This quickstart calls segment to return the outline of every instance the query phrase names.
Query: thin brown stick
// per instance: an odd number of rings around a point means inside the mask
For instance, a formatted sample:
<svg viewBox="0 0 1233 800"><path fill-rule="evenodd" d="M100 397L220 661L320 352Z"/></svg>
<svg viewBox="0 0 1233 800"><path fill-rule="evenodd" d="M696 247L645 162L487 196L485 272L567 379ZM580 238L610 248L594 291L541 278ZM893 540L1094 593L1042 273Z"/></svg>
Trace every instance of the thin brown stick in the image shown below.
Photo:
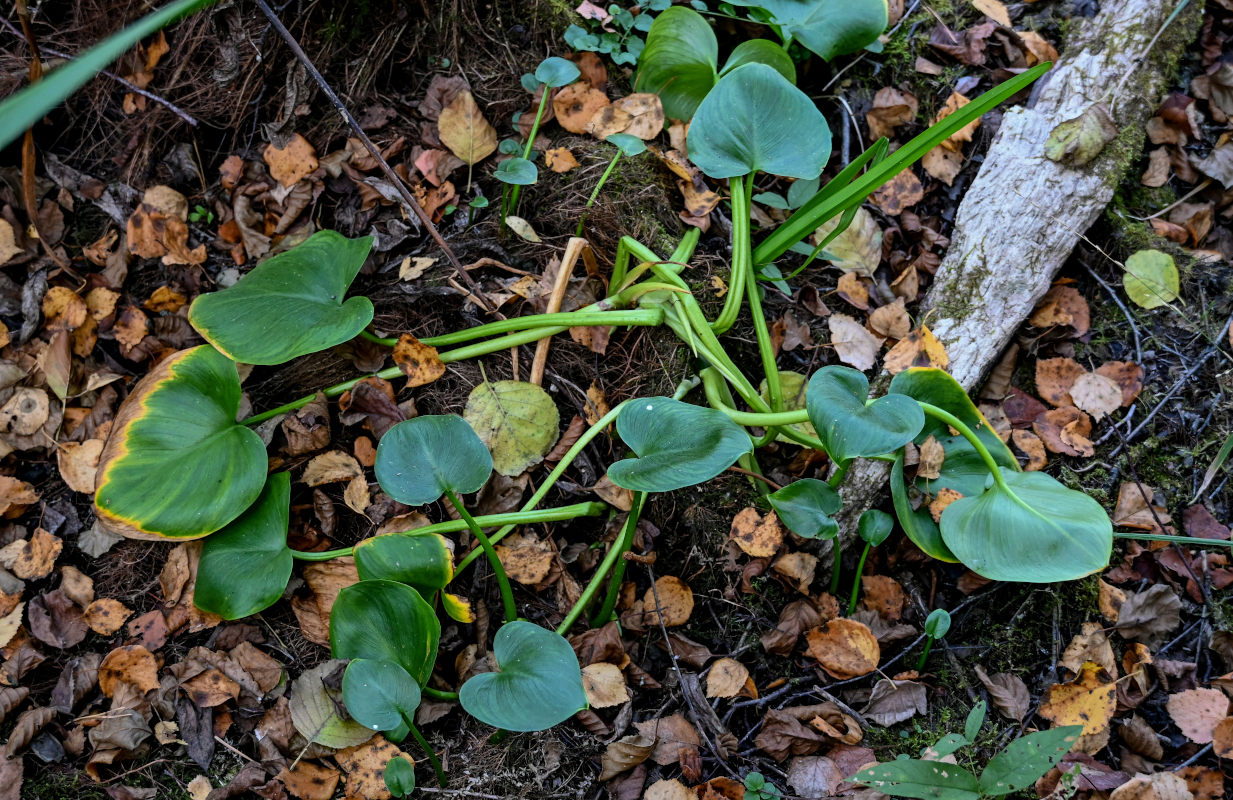
<svg viewBox="0 0 1233 800"><path fill-rule="evenodd" d="M309 58L298 42L265 0L256 0L257 4L272 26L330 101L333 106L376 161L382 172L398 191L407 207L418 217L471 291L472 300L489 312L503 318L484 296L482 290L466 270L401 178L392 168Z"/></svg>
<svg viewBox="0 0 1233 800"><path fill-rule="evenodd" d="M557 313L561 308L568 285L569 278L580 256L589 246L585 238L571 237L566 246L545 313ZM528 381L536 385L542 384L551 337L546 337L538 341Z"/></svg>

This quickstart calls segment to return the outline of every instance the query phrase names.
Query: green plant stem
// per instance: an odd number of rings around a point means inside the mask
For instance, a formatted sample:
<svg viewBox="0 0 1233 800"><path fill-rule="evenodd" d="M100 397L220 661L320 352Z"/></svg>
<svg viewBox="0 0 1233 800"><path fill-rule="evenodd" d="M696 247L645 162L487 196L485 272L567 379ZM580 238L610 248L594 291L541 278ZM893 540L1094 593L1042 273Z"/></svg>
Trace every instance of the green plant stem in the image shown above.
<svg viewBox="0 0 1233 800"><path fill-rule="evenodd" d="M918 661L916 669L920 673L925 667L934 639L933 637L927 637L923 651Z"/></svg>
<svg viewBox="0 0 1233 800"><path fill-rule="evenodd" d="M751 270L750 259L744 252L750 248L750 208L749 187L752 182L753 174L739 178L731 178L729 184L731 195L732 221L733 226L732 239L732 261L729 279L729 290L719 315L710 327L715 334L721 334L730 329L735 322L739 313L744 286L747 280L746 273Z"/></svg>
<svg viewBox="0 0 1233 800"><path fill-rule="evenodd" d="M606 575L611 571L612 576L604 603L600 610L592 619L592 626L604 624L614 608L625 566L623 555L632 545L632 540L646 497L646 493L635 491L630 510L621 531L580 596L556 630L558 634L565 635L593 600Z"/></svg>
<svg viewBox="0 0 1233 800"><path fill-rule="evenodd" d="M445 788L448 784L447 778L440 762L435 753L413 722L404 718L404 722L408 725L409 731L418 744L424 751L434 770L440 787Z"/></svg>
<svg viewBox="0 0 1233 800"><path fill-rule="evenodd" d="M522 158L530 161L530 155L553 88L543 83L541 100L537 111L536 116L525 146ZM507 214L515 214L521 190L521 185L513 185L510 195Z"/></svg>
<svg viewBox="0 0 1233 800"><path fill-rule="evenodd" d="M944 422L956 430L970 443L980 456L999 488L1014 496L1014 492L1010 489L1002 475L1000 467L984 444L971 428L949 412L925 402L917 401L923 412L927 415Z"/></svg>
<svg viewBox="0 0 1233 800"><path fill-rule="evenodd" d="M829 486L833 489L837 488L844 479L850 467L851 460L843 462L837 462L834 474L827 481Z"/></svg>
<svg viewBox="0 0 1233 800"><path fill-rule="evenodd" d="M831 595L836 595L839 587L842 567L842 550L840 538L837 534L833 540L832 554L833 558L832 569L829 591ZM844 479L850 467L851 460L836 463L835 470L827 482L832 489L837 489ZM862 555L858 569L856 581L858 587L860 580L860 571L863 567L865 556Z"/></svg>
<svg viewBox="0 0 1233 800"><path fill-rule="evenodd" d="M717 370L708 368L701 371L704 388L709 406L723 413L738 424L747 427L764 427L768 430L766 436L755 440L755 444L769 442L773 436L781 434L797 443L807 447L825 452L825 448L820 440L802 433L788 426L809 421L805 410L774 413L752 413L736 411L726 404L717 380L723 375ZM755 394L752 398L742 393L743 398L752 405L757 404L764 408L768 408L764 400ZM740 394L740 386L734 386Z"/></svg>
<svg viewBox="0 0 1233 800"><path fill-rule="evenodd" d="M597 184L589 197L582 213L576 229L575 236L580 238L582 235L587 213L596 200L601 190L623 154L619 148L606 169L602 174Z"/></svg>
<svg viewBox="0 0 1233 800"><path fill-rule="evenodd" d="M733 263L739 256L744 263L742 270L744 278L744 288L747 298L767 387L767 396L772 412L783 411L782 392L773 344L761 304L760 289L752 263L750 232L749 196L752 190L753 175L749 174L742 191L744 202L738 212L735 190L733 200ZM733 286L729 291L737 291L739 287ZM738 180L734 185L742 183Z"/></svg>
<svg viewBox="0 0 1233 800"><path fill-rule="evenodd" d="M451 692L440 690L425 686L421 688L421 693L436 700L447 701L458 701L459 697L458 692Z"/></svg>
<svg viewBox="0 0 1233 800"><path fill-rule="evenodd" d="M607 504L596 501L582 503L540 510L527 510L474 517L474 521L481 526L488 528L504 525L517 525L539 522L562 521L584 516L599 516L608 509ZM291 550L294 559L304 561L327 561L335 558L353 555L352 547L317 552ZM412 530L411 533L418 535L453 532L466 529L470 526L465 520L460 519L436 523Z"/></svg>
<svg viewBox="0 0 1233 800"><path fill-rule="evenodd" d="M562 331L570 327L600 325L610 326L643 325L651 326L662 324L663 318L662 310L654 308L600 310L605 306L612 307L619 298L613 297L584 308L568 312L534 315L501 320L444 335L420 339L421 343L434 347L448 346L485 337L522 331L550 328ZM398 341L397 337L381 338L363 330L361 337L387 347L393 347Z"/></svg>
<svg viewBox="0 0 1233 800"><path fill-rule="evenodd" d="M502 597L504 608L505 622L509 623L517 619L517 612L509 580L492 543L484 533L474 518L469 514L461 500L453 491L446 489L445 495L466 523L471 532L475 536L488 559L494 571Z"/></svg>
<svg viewBox="0 0 1233 800"><path fill-rule="evenodd" d="M858 562L854 579L854 583L852 589L847 614L850 617L856 609L859 591L861 584L864 566L870 549L870 544L866 543Z"/></svg>
<svg viewBox="0 0 1233 800"><path fill-rule="evenodd" d="M833 544L832 551L833 560L831 577L828 591L832 596L837 595L840 581L842 566L842 551L839 534L832 539Z"/></svg>
<svg viewBox="0 0 1233 800"><path fill-rule="evenodd" d="M1161 535L1123 532L1113 532L1114 538L1177 543L1201 547L1214 547L1233 548L1233 541L1208 539L1200 537Z"/></svg>

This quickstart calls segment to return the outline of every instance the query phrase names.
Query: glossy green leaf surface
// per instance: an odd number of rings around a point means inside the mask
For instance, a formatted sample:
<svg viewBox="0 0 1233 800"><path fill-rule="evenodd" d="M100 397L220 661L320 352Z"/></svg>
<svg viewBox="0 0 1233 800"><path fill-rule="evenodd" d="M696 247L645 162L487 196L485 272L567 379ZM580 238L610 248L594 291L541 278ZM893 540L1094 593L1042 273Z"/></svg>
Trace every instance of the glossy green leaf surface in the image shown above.
<svg viewBox="0 0 1233 800"><path fill-rule="evenodd" d="M343 700L351 718L373 731L394 731L408 722L414 723L414 714L421 701L420 687L409 673L397 663L357 657L349 663L343 676L342 687Z"/></svg>
<svg viewBox="0 0 1233 800"><path fill-rule="evenodd" d="M980 575L993 580L1047 583L1077 579L1107 567L1111 552L1113 527L1102 506L1091 497L1068 488L1042 472L1016 472L1002 469L1006 489L994 483L980 495L961 498L948 505L942 515L940 524L942 539L958 559Z"/></svg>
<svg viewBox="0 0 1233 800"><path fill-rule="evenodd" d="M380 440L375 461L375 474L380 485L394 500L413 506L434 502L448 490L461 494L477 491L484 485L492 471L492 456L472 427L461 417L454 415L425 415L401 422L390 428Z"/></svg>
<svg viewBox="0 0 1233 800"><path fill-rule="evenodd" d="M924 628L927 635L935 639L944 637L949 630L951 625L951 615L944 609L936 609L927 616Z"/></svg>
<svg viewBox="0 0 1233 800"><path fill-rule="evenodd" d="M657 16L647 35L646 45L639 57L639 64L634 83L637 91L659 94L666 118L690 121L702 100L715 85L718 62L718 43L709 23L694 10L681 6L673 6Z"/></svg>
<svg viewBox="0 0 1233 800"><path fill-rule="evenodd" d="M298 246L265 260L230 288L198 296L190 308L189 321L205 339L234 361L260 365L275 365L346 342L358 335L373 318L373 305L366 296L344 297L366 259L372 244L372 237L349 239L333 231L325 230L315 233Z"/></svg>
<svg viewBox="0 0 1233 800"><path fill-rule="evenodd" d="M732 0L732 5L759 8L770 14L772 23L811 51L828 61L838 56L855 52L875 42L888 25L888 8L886 0Z"/></svg>
<svg viewBox="0 0 1233 800"><path fill-rule="evenodd" d="M1082 733L1083 725L1071 725L1031 733L1015 740L991 759L980 776L979 784L982 794L993 796L1005 795L1032 787L1038 779L1065 757Z"/></svg>
<svg viewBox="0 0 1233 800"><path fill-rule="evenodd" d="M908 489L903 472L904 452L898 451L892 466L890 478L890 485L895 512L901 527L909 539L927 555L935 559L952 563L958 562L958 558L948 549L942 539L940 529L926 509L914 510L911 506Z"/></svg>
<svg viewBox="0 0 1233 800"><path fill-rule="evenodd" d="M580 71L574 63L566 59L554 56L544 59L535 70L534 76L537 81L553 88L562 87L577 80L580 75Z"/></svg>
<svg viewBox="0 0 1233 800"><path fill-rule="evenodd" d="M208 345L184 350L167 357L136 385L117 412L113 429L100 458L94 504L99 520L110 531L136 538L200 538L218 530L239 516L259 496L266 481L267 459L264 444L255 432L235 423L241 392L236 365Z"/></svg>
<svg viewBox="0 0 1233 800"><path fill-rule="evenodd" d="M888 538L893 529L894 522L892 516L877 509L868 509L860 515L858 522L858 534L861 540L872 547L879 546Z"/></svg>
<svg viewBox="0 0 1233 800"><path fill-rule="evenodd" d="M808 415L827 451L836 461L843 462L855 457L877 456L893 452L914 439L926 421L917 401L901 394L888 394L868 404L868 381L863 373L852 368L832 365L819 370L811 377L806 395Z"/></svg>
<svg viewBox="0 0 1233 800"><path fill-rule="evenodd" d="M751 39L738 44L730 54L719 73L721 77L747 63L760 63L771 67L781 74L789 83L796 84L796 68L790 56L780 45L767 39Z"/></svg>
<svg viewBox="0 0 1233 800"><path fill-rule="evenodd" d="M956 765L941 762L902 758L863 769L851 776L850 780L866 785L892 797L915 798L922 800L980 800L981 796L977 778L965 769Z"/></svg>
<svg viewBox="0 0 1233 800"><path fill-rule="evenodd" d="M336 658L355 659L361 658L392 662L402 667L422 686L428 679L435 661L440 635L440 623L431 607L416 590L403 584L387 580L365 580L342 589L332 609L330 619L330 639L332 656Z"/></svg>
<svg viewBox="0 0 1233 800"><path fill-rule="evenodd" d="M289 520L290 472L270 474L259 498L236 519L203 542L193 600L198 607L229 620L240 619L257 613L274 604L283 595L292 572L294 558L286 542Z"/></svg>
<svg viewBox="0 0 1233 800"><path fill-rule="evenodd" d="M391 580L411 585L425 594L444 588L454 576L452 553L445 538L439 534L418 534L414 531L375 536L359 542L352 551L361 580Z"/></svg>
<svg viewBox="0 0 1233 800"><path fill-rule="evenodd" d="M577 657L568 641L558 634L525 621L514 621L503 626L494 637L493 651L500 671L475 675L464 683L459 693L462 706L470 714L485 723L501 729L520 732L545 730L562 722L588 706Z"/></svg>
<svg viewBox="0 0 1233 800"><path fill-rule="evenodd" d="M617 432L638 457L617 462L609 468L608 476L615 485L636 491L657 492L671 491L706 481L722 472L744 454L752 451L752 443L745 431L720 412L664 397L637 398L623 407L617 418Z"/></svg>
<svg viewBox="0 0 1233 800"><path fill-rule="evenodd" d="M722 78L698 106L687 135L688 157L711 178L733 178L760 171L787 177L810 179L818 177L830 156L831 135L825 119L809 97L794 86L775 69L764 64L748 63L734 69Z"/></svg>
<svg viewBox="0 0 1233 800"><path fill-rule="evenodd" d="M934 368L911 368L897 374L890 384L889 392L901 394L938 407L952 414L972 429L999 465L1016 471L1020 469L1017 459L950 373ZM932 434L944 448L945 456L938 480L919 479L918 484L932 495L942 488L949 488L968 496L979 494L983 490L989 473L986 464L967 439L958 434L951 434L947 423L928 416L923 427L914 440L919 445Z"/></svg>
<svg viewBox="0 0 1233 800"><path fill-rule="evenodd" d="M787 485L767 496L767 500L775 510L781 522L793 532L802 537L828 539L838 534L838 523L830 516L840 510L842 501L838 493L825 482L817 479L804 478Z"/></svg>

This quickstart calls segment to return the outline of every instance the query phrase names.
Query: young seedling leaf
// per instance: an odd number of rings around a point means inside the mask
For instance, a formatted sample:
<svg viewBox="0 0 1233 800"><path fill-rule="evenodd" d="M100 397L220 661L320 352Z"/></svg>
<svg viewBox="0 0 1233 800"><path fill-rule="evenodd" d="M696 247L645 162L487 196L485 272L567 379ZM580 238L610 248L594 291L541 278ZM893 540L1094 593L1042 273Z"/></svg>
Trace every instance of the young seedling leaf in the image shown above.
<svg viewBox="0 0 1233 800"><path fill-rule="evenodd" d="M487 449L470 425L457 415L425 415L401 422L390 428L380 440L374 466L377 480L386 493L399 502L413 506L434 502L447 491L462 494L479 491L492 473L492 459Z"/></svg>
<svg viewBox="0 0 1233 800"><path fill-rule="evenodd" d="M364 658L395 663L402 667L422 686L428 679L435 661L440 634L440 623L430 605L411 587L388 580L365 580L343 588L339 593L330 615L330 641L332 655L336 658Z"/></svg>
<svg viewBox="0 0 1233 800"><path fill-rule="evenodd" d="M973 707L966 719L964 737L968 743L974 743L984 722L987 709L986 703L982 700ZM939 633L928 633L928 618L926 622L926 632L935 638L939 638L945 635L950 625L949 613L943 611L946 615L945 628ZM939 609L929 615L931 619L937 612L943 610ZM941 629L939 626L935 626L935 630Z"/></svg>
<svg viewBox="0 0 1233 800"><path fill-rule="evenodd" d="M838 493L824 481L807 478L795 481L767 496L768 501L777 513L781 522L793 532L802 537L827 539L832 538L838 533L838 523L830 516L841 509L842 502Z"/></svg>
<svg viewBox="0 0 1233 800"><path fill-rule="evenodd" d="M384 771L384 780L391 795L397 798L410 797L416 786L414 765L406 758L393 758L388 762Z"/></svg>
<svg viewBox="0 0 1233 800"><path fill-rule="evenodd" d="M828 61L838 56L855 52L876 42L888 24L888 6L885 0L813 0L809 3L798 0L732 0L732 5L760 9L768 13L772 24L811 51Z"/></svg>
<svg viewBox="0 0 1233 800"><path fill-rule="evenodd" d="M722 78L698 106L687 135L688 156L703 172L713 178L735 178L759 171L787 177L810 179L818 177L830 156L831 133L821 113L810 99L773 68L764 64L749 63L736 68Z"/></svg>
<svg viewBox="0 0 1233 800"><path fill-rule="evenodd" d="M615 133L606 137L606 141L618 147L622 154L627 157L632 157L640 154L646 151L647 147L645 141L636 136L622 133Z"/></svg>
<svg viewBox="0 0 1233 800"><path fill-rule="evenodd" d="M1078 579L1106 567L1111 553L1112 525L1102 506L1089 496L1066 487L1042 472L1013 472L1003 468L1001 473L1006 487L993 482L981 495L964 497L950 504L941 515L940 527L943 540L960 561L979 574L993 580L1048 583Z"/></svg>
<svg viewBox="0 0 1233 800"><path fill-rule="evenodd" d="M744 454L752 451L752 443L745 431L720 412L665 397L653 397L630 401L617 416L617 429L622 439L638 456L612 464L608 472L609 479L618 486L636 491L657 492L671 491L706 481L722 472Z"/></svg>
<svg viewBox="0 0 1233 800"><path fill-rule="evenodd" d="M292 572L293 557L286 541L289 520L290 472L281 472L270 475L258 500L232 522L206 540L202 548L193 600L197 607L230 620L240 619L257 613L274 604L283 595Z"/></svg>
<svg viewBox="0 0 1233 800"><path fill-rule="evenodd" d="M559 57L550 57L543 60L535 71L534 76L537 81L552 88L559 88L571 83L578 79L581 73L577 66L569 60Z"/></svg>
<svg viewBox="0 0 1233 800"><path fill-rule="evenodd" d="M949 630L951 625L951 618L949 613L944 609L939 608L931 612L928 616L925 623L925 632L930 638L939 639L944 637Z"/></svg>
<svg viewBox="0 0 1233 800"><path fill-rule="evenodd" d="M532 161L519 157L514 157L502 161L494 171L493 176L504 183L514 185L534 185L538 179L538 169Z"/></svg>
<svg viewBox="0 0 1233 800"><path fill-rule="evenodd" d="M952 414L974 431L982 443L1000 466L1016 471L1020 469L1017 459L955 379L947 372L934 368L909 368L895 376L888 390L938 407ZM931 480L919 479L918 486L934 495L941 489L952 489L966 496L975 496L983 490L989 473L984 461L966 438L950 430L945 422L928 416L924 425L913 441L920 445L931 435L943 446L944 456L939 478Z"/></svg>
<svg viewBox="0 0 1233 800"><path fill-rule="evenodd" d="M562 722L588 706L577 657L568 641L558 634L528 622L519 620L508 623L497 632L492 645L499 671L474 675L462 685L459 699L464 709L481 721L500 729L521 732L545 730Z"/></svg>
<svg viewBox="0 0 1233 800"><path fill-rule="evenodd" d="M958 559L945 545L938 525L926 510L914 510L911 505L903 472L904 453L899 451L892 466L890 480L891 492L897 519L908 538L921 550L932 558L951 563L957 563Z"/></svg>
<svg viewBox="0 0 1233 800"><path fill-rule="evenodd" d="M659 94L666 117L686 121L692 118L699 104L715 84L718 64L718 47L715 35L706 19L691 9L675 5L656 17L647 35L646 44L639 58L639 65L634 84L638 92Z"/></svg>
<svg viewBox="0 0 1233 800"><path fill-rule="evenodd" d="M452 554L444 537L439 534L425 534L409 531L376 536L362 541L354 546L353 553L361 580L391 580L410 585L426 595L445 587L453 577L454 573Z"/></svg>
<svg viewBox="0 0 1233 800"><path fill-rule="evenodd" d="M349 663L343 676L342 687L343 700L351 718L373 731L392 731L409 722L413 723L415 711L421 700L420 688L413 677L400 665L389 661L356 658Z"/></svg>
<svg viewBox="0 0 1233 800"><path fill-rule="evenodd" d="M864 374L852 368L832 365L821 368L811 377L807 391L807 407L809 417L830 456L841 463L855 457L867 457L891 453L913 439L925 424L925 417L916 401L901 394L889 394L867 404L868 381Z"/></svg>
<svg viewBox="0 0 1233 800"><path fill-rule="evenodd" d="M860 515L858 522L858 536L871 547L879 546L888 538L893 529L894 521L891 515L876 509L868 509Z"/></svg>
<svg viewBox="0 0 1233 800"><path fill-rule="evenodd" d="M236 365L207 345L178 352L163 360L137 384L118 410L112 430L100 457L96 481L95 508L100 524L109 531L133 538L200 538L220 529L241 514L261 494L268 465L264 445L256 432L235 423L241 392Z"/></svg>
<svg viewBox="0 0 1233 800"><path fill-rule="evenodd" d="M1083 726L1064 726L1029 734L1014 741L991 759L979 778L979 788L984 795L1001 796L1029 788L1043 775L1064 758L1082 733Z"/></svg>
<svg viewBox="0 0 1233 800"><path fill-rule="evenodd" d="M501 474L513 477L540 462L559 437L559 412L554 402L545 390L536 384L518 381L481 382L469 395L463 417L491 452L493 467Z"/></svg>
<svg viewBox="0 0 1233 800"><path fill-rule="evenodd" d="M980 792L977 778L962 767L942 762L903 758L863 769L853 775L850 779L895 797L914 798L921 800L980 800Z"/></svg>
<svg viewBox="0 0 1233 800"><path fill-rule="evenodd" d="M331 230L318 231L301 244L262 262L231 288L198 296L190 308L189 321L200 334L226 356L237 362L261 365L275 365L346 342L358 335L373 318L373 305L367 297L359 296L343 299L372 247L372 237L349 239Z"/></svg>

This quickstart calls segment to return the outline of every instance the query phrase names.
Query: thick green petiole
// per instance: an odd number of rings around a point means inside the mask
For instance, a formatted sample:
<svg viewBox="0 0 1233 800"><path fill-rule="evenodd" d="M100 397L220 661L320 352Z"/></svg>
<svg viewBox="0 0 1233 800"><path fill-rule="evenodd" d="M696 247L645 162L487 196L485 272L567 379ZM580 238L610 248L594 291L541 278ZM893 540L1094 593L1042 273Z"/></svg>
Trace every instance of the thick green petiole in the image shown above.
<svg viewBox="0 0 1233 800"><path fill-rule="evenodd" d="M512 591L508 578L492 543L484 533L475 519L471 516L458 496L451 490L446 490L445 495L457 511L479 543L494 570L504 605L505 622L511 622L517 619L517 613Z"/></svg>
<svg viewBox="0 0 1233 800"><path fill-rule="evenodd" d="M926 638L923 652L918 660L916 669L919 674L925 667L934 639L932 636Z"/></svg>
<svg viewBox="0 0 1233 800"><path fill-rule="evenodd" d="M733 285L729 291L736 292L744 289L750 308L755 334L766 382L768 399L771 411L777 412L783 409L781 384L772 341L761 305L760 289L752 263L752 250L750 228L750 197L754 175L750 174L743 180L733 180L731 184L733 189L732 203L733 223L732 247L733 257L733 273L737 272L736 263L739 258L742 264L740 271L743 277L743 286Z"/></svg>
<svg viewBox="0 0 1233 800"><path fill-rule="evenodd" d="M602 188L613 171L622 155L619 148L615 155L602 175L588 199L577 226L575 234L576 237L581 237L583 232L587 213L596 200Z"/></svg>
<svg viewBox="0 0 1233 800"><path fill-rule="evenodd" d="M501 320L448 334L420 339L421 343L434 347L441 347L502 334L525 331L552 328L559 332L575 326L622 326L631 325L652 326L661 324L663 320L662 310L653 308L625 309L611 309L619 298L609 298L603 301L575 311L536 315ZM370 341L388 347L394 347L399 339L378 337L364 330L360 336ZM613 310L602 310L606 307Z"/></svg>
<svg viewBox="0 0 1233 800"><path fill-rule="evenodd" d="M865 563L869 552L871 548L870 544L866 543L859 560L857 566L850 598L847 615L849 617L855 612ZM836 563L840 562L836 557Z"/></svg>
<svg viewBox="0 0 1233 800"><path fill-rule="evenodd" d="M613 544L613 548L597 570L570 615L574 618L588 604L609 568L612 570L605 599L600 609L592 618L592 626L597 627L607 623L614 611L619 594L626 565L625 554L631 549L638 522L646 499L646 492L635 492L630 509L620 534ZM568 631L567 622L572 625L573 620L568 616L563 624Z"/></svg>
<svg viewBox="0 0 1233 800"><path fill-rule="evenodd" d="M408 727L410 733L417 743L425 753L436 774L437 779L440 787L444 788L449 784L440 761L431 747L415 725L413 720L404 720Z"/></svg>
<svg viewBox="0 0 1233 800"><path fill-rule="evenodd" d="M984 444L972 429L952 414L940 408L924 402L917 401L926 416L930 416L946 423L961 434L972 446L976 450L998 486L1009 494L1014 495L1002 476L1000 467Z"/></svg>

